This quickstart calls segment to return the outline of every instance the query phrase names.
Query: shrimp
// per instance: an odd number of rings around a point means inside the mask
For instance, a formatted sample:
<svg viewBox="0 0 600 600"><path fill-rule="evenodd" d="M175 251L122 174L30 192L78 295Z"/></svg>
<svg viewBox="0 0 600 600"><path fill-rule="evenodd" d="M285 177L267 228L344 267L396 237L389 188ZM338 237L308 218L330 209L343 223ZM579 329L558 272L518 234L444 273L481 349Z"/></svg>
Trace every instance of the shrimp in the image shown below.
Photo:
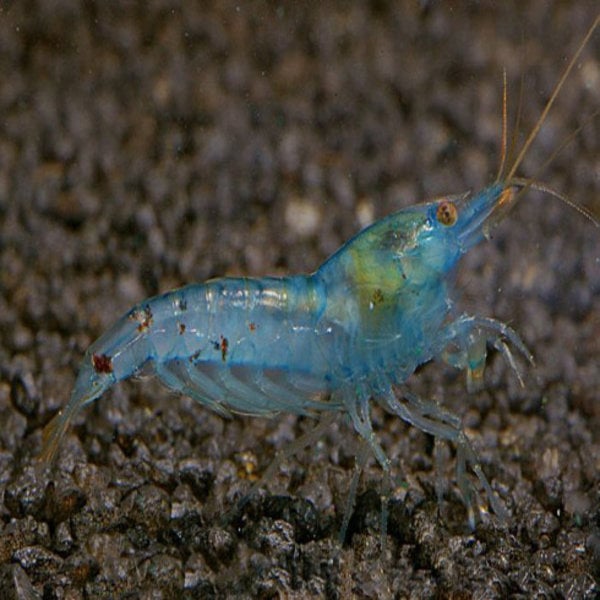
<svg viewBox="0 0 600 600"><path fill-rule="evenodd" d="M352 238L311 274L282 277L248 278L221 278L186 286L143 301L124 315L86 351L69 402L45 428L41 458L52 462L69 425L82 408L99 398L112 386L143 371L153 373L167 388L188 396L224 417L234 414L269 416L285 413L321 418L318 428L293 443L286 456L315 440L338 412L347 415L362 442L339 537L343 540L353 507L358 477L369 455L374 455L385 474L383 500L388 497L391 465L372 427L371 412L373 403L436 438L456 445L456 481L468 512L469 523L475 524L474 497L477 491L466 472L471 469L495 514L502 520L508 515L485 475L458 416L411 392L405 383L420 365L436 359L466 372L468 390L482 388L487 346L497 348L520 379L511 347L532 363L532 356L514 329L495 319L466 314L456 315L452 298L452 276L461 258L487 236L530 187L548 192L570 203L567 198L539 183L517 177L516 172L583 49L600 22L597 17L567 67L536 124L506 173L503 158L497 180L477 194L450 195L404 208L372 224ZM387 520L387 502L382 509L382 544ZM506 126L502 138L506 148Z"/></svg>

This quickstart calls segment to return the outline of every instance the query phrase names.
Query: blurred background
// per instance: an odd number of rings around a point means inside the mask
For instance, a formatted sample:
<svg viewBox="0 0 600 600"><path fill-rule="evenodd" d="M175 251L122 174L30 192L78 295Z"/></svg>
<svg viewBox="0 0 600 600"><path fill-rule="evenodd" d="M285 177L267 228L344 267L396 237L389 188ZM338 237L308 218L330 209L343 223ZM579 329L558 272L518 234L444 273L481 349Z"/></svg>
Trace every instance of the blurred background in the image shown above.
<svg viewBox="0 0 600 600"><path fill-rule="evenodd" d="M600 592L600 409L600 232L589 221L550 197L529 193L490 241L466 256L457 278L457 309L500 318L519 331L535 356L536 367L523 366L526 386L522 389L498 355L489 357L485 392L467 397L462 374L433 363L410 380L411 388L461 415L486 473L513 516L506 527L489 517L472 532L453 482L454 449L446 449L445 500L437 511L432 439L376 411L374 421L396 471L387 554L378 552L379 471L374 464L365 475L346 544L338 552L337 537L356 450L354 435L341 419L322 443L290 462L272 484L227 524L220 521L275 454L311 424L294 418L224 420L146 380L118 386L75 422L53 471L35 465L43 426L66 401L85 348L134 303L177 286L222 275L272 275L311 271L361 227L399 208L440 195L480 189L495 178L500 161L503 68L508 76L510 124L519 112L518 142L525 138L599 9L596 2L426 2L305 3L24 1L0 4L0 589L2 598L357 597L597 597ZM522 176L535 176L600 216L600 119L593 117L600 103L600 35L597 30L519 170ZM583 128L543 173L539 168L577 127Z"/></svg>

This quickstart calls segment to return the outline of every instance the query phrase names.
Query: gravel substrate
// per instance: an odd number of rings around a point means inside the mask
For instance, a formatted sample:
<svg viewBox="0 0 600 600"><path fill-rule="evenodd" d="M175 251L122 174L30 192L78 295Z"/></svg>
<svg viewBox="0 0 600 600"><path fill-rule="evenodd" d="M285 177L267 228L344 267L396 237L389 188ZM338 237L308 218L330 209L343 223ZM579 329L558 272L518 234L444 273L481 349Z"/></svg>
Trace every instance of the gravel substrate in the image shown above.
<svg viewBox="0 0 600 600"><path fill-rule="evenodd" d="M190 400L173 396L151 379L117 386L75 420L52 470L37 463L42 428L67 401L84 349L135 302L170 288L220 275L271 275L310 271L366 223L419 200L483 187L498 171L503 67L507 68L511 111L515 115L523 75L521 131L527 133L599 8L597 2L448 3L420 1L346 3L21 1L0 4L0 598L534 598L600 598L600 230L559 201L530 192L492 238L465 257L456 281L460 309L504 320L520 332L536 359L533 368L523 363L524 389L497 353L489 356L485 391L467 396L463 375L437 362L424 367L409 381L413 390L460 414L491 482L512 516L506 525L489 515L471 532L454 480L454 448L443 447L446 490L441 507L436 503L433 439L376 410L374 421L396 477L386 554L379 552L379 469L372 462L363 479L346 543L340 548L337 538L356 453L356 437L341 417L317 445L287 463L276 478L237 515L231 509L278 451L312 425L305 418L221 419ZM584 127L539 178L600 215L600 118L588 119L600 105L600 34L597 30L519 171L531 177L575 128Z"/></svg>

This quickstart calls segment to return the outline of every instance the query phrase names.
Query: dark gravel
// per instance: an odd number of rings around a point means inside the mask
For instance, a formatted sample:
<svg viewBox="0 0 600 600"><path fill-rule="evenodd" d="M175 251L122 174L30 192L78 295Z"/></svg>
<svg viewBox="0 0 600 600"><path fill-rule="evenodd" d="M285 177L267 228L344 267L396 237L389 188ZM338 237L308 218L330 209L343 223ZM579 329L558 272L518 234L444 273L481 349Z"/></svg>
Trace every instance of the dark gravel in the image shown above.
<svg viewBox="0 0 600 600"><path fill-rule="evenodd" d="M489 242L468 255L458 277L459 301L465 309L505 320L519 330L536 357L536 367L526 366L523 390L497 354L489 357L485 392L467 397L462 376L434 363L413 377L412 388L460 413L491 481L513 516L505 527L490 516L471 532L452 477L453 451L447 450L447 489L440 513L436 504L432 439L396 420L375 412L375 423L401 483L392 500L387 553L378 551L379 470L373 465L364 478L347 542L339 553L336 538L353 465L356 438L341 420L321 443L290 462L268 488L236 516L230 509L277 450L311 425L289 417L224 421L188 400L172 397L151 380L122 384L84 413L70 430L53 471L36 464L43 426L67 400L84 349L125 310L144 297L186 283L224 274L279 274L311 270L371 218L432 196L478 188L495 176L499 155L502 67L507 67L513 113L523 80L522 132L529 129L598 9L597 2L443 3L430 2L298 3L90 2L25 0L0 4L0 598L392 598L595 598L600 596L600 232L573 211L549 197L530 194ZM520 171L531 176L579 124L584 127L541 178L600 215L600 118L585 121L600 105L600 30L590 43Z"/></svg>

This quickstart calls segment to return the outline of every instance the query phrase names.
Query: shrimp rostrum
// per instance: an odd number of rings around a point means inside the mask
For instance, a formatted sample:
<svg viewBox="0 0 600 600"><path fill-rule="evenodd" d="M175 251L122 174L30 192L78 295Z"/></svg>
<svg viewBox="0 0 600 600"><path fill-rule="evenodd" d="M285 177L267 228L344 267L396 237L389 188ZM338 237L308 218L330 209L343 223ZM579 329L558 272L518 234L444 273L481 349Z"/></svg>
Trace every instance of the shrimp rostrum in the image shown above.
<svg viewBox="0 0 600 600"><path fill-rule="evenodd" d="M457 416L410 392L404 384L419 365L437 359L466 371L469 389L481 387L488 345L497 348L518 374L510 346L531 361L525 345L511 328L495 319L455 313L452 298L452 275L462 256L484 239L528 188L548 189L514 174L583 47L598 24L597 18L551 97L544 112L509 169L478 194L445 197L405 208L372 224L340 248L312 274L275 278L223 278L186 286L144 301L130 310L86 351L69 403L46 427L42 457L51 461L73 417L117 382L149 369L169 388L188 396L224 416L234 413L261 416L289 413L327 418L334 413L345 413L389 478L390 462L377 439L371 421L372 402L436 438L454 443L456 450L456 480L473 522L475 486L466 473L471 469L494 512L502 518L506 511L492 490ZM345 515L342 536L349 520Z"/></svg>

